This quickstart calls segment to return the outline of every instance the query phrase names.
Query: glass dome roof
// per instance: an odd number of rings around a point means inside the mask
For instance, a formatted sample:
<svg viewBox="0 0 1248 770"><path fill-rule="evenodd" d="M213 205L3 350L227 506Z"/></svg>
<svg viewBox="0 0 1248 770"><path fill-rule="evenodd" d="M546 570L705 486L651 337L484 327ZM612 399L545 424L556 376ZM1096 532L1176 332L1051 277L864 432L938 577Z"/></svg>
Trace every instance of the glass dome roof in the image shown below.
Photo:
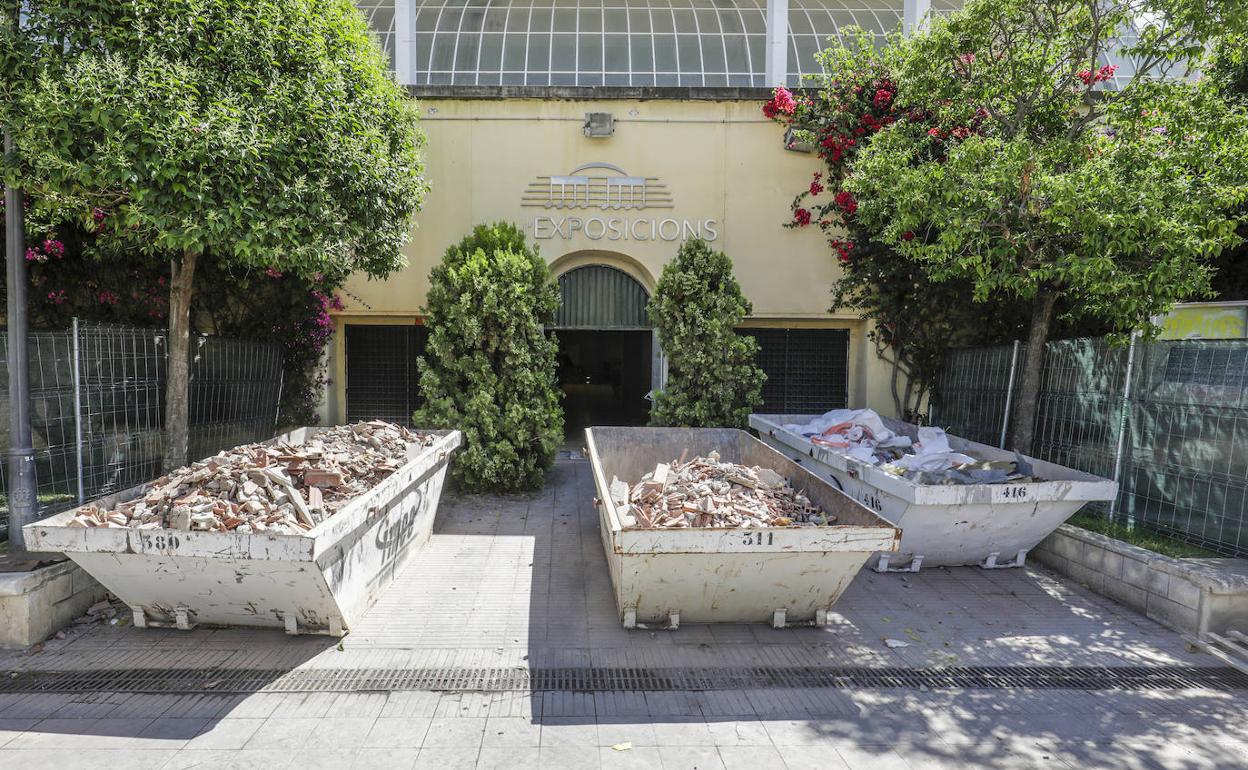
<svg viewBox="0 0 1248 770"><path fill-rule="evenodd" d="M599 86L764 87L766 0L413 0L414 40L410 84L420 86ZM858 26L880 37L901 28L904 0L789 0L789 85L800 86L804 76L820 72L815 55L846 26ZM394 61L395 0L355 0L388 56ZM961 6L963 0L930 0L933 14L949 13ZM1129 61L1118 60L1117 80L1131 73Z"/></svg>
<svg viewBox="0 0 1248 770"><path fill-rule="evenodd" d="M765 0L415 0L414 85L642 86L725 87L764 86ZM902 0L790 0L789 81L798 86L802 75L819 71L814 56L843 26L856 25L880 35L899 29L902 18ZM377 35L388 55L393 57L394 0L356 0ZM959 8L962 0L932 0L935 13Z"/></svg>

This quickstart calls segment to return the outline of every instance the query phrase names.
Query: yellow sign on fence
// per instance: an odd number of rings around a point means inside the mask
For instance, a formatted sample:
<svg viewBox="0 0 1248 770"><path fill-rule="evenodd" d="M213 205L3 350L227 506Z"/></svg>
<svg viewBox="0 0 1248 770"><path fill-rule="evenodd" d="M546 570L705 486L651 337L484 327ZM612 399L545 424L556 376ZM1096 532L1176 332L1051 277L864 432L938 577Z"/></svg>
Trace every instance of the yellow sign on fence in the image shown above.
<svg viewBox="0 0 1248 770"><path fill-rule="evenodd" d="M1177 307L1161 319L1163 329L1159 339L1168 340L1195 339L1242 339L1248 337L1248 306L1238 305L1193 305Z"/></svg>

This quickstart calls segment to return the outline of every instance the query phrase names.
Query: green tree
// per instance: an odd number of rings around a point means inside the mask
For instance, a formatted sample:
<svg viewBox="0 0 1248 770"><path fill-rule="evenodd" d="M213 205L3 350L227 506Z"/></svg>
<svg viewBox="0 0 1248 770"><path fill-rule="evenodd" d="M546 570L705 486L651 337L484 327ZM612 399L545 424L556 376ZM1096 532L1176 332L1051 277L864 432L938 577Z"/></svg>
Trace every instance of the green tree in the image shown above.
<svg viewBox="0 0 1248 770"><path fill-rule="evenodd" d="M872 321L867 334L879 357L891 366L890 386L896 415L909 422L926 422L923 408L938 380L949 347L994 343L1014 338L1021 325L1015 302L974 301L971 282L965 278L932 279L919 264L898 257L856 214L857 204L844 186L858 154L880 132L900 119L923 121L928 116L901 101L891 70L905 40L898 35L889 38L882 47L872 34L850 26L818 58L823 72L810 78L808 89L796 96L780 88L762 108L765 115L792 130L790 136L814 148L824 167L792 201L789 228L818 227L826 235L842 271L832 288L832 311L849 309Z"/></svg>
<svg viewBox="0 0 1248 770"><path fill-rule="evenodd" d="M761 404L761 389L766 376L754 362L759 348L754 338L740 335L734 330L753 310L732 273L732 262L723 252L715 251L701 238L683 241L674 260L665 265L647 310L658 332L659 342L668 360L667 386L654 394L650 424L661 426L700 427L746 427L749 414Z"/></svg>
<svg viewBox="0 0 1248 770"><path fill-rule="evenodd" d="M92 229L102 220L101 247L142 262L169 264L169 335L165 465L174 466L186 461L189 315L197 268L209 260L223 267L273 269L307 278L356 272L381 277L403 264L399 249L425 192L415 111L349 0L36 0L25 3L21 29L13 33L12 4L5 4L0 61L0 120L15 136L16 152L6 159L5 173L32 194L37 206Z"/></svg>
<svg viewBox="0 0 1248 770"><path fill-rule="evenodd" d="M465 489L503 491L540 488L563 436L563 418L556 375L557 343L545 328L554 321L559 305L559 291L537 249L527 246L522 231L513 224L478 225L470 236L448 249L441 264L432 270L426 313L430 334L425 355L419 359L420 384L425 403L412 418L418 426L462 429L466 445L451 468L456 479Z"/></svg>
<svg viewBox="0 0 1248 770"><path fill-rule="evenodd" d="M1014 447L1031 451L1043 353L1060 297L1073 316L1095 319L1122 333L1151 327L1150 319L1183 298L1210 293L1211 259L1236 240L1236 208L1248 195L1248 126L1244 113L1186 79L1160 77L1199 63L1205 43L1224 31L1243 30L1248 11L1239 0L971 0L962 11L938 20L905 46L895 73L903 99L930 118L901 120L879 133L857 158L845 188L855 197L858 215L882 243L921 266L932 279L964 278L972 281L976 300L1027 301L1031 306L1025 361L1011 432ZM1104 62L1110 53L1132 58L1137 71L1121 76ZM1135 38L1119 37L1134 28Z"/></svg>
<svg viewBox="0 0 1248 770"><path fill-rule="evenodd" d="M1211 64L1205 71L1204 82L1224 98L1248 108L1248 34L1223 36L1215 46ZM1248 207L1244 207L1238 233L1244 241L1232 248L1225 249L1214 261L1215 274L1212 280L1212 287L1219 300L1248 300Z"/></svg>

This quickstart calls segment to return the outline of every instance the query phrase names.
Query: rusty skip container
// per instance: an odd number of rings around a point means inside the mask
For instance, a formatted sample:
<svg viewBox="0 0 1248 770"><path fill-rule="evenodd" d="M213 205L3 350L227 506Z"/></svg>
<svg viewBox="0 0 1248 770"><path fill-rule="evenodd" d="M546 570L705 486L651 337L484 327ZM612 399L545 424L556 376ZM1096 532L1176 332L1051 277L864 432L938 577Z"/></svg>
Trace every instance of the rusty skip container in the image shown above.
<svg viewBox="0 0 1248 770"><path fill-rule="evenodd" d="M881 553L870 561L874 570L918 572L922 566L977 565L986 568L1023 567L1027 553L1087 502L1112 500L1118 494L1116 482L1052 463L1026 457L1040 481L950 485L922 485L810 441L806 437L783 426L808 424L816 415L753 415L748 420L764 441L876 511L904 531L898 551ZM1015 453L951 435L947 436L952 450L984 460L1015 460ZM917 437L917 426L884 418L885 427L901 436Z"/></svg>
<svg viewBox="0 0 1248 770"><path fill-rule="evenodd" d="M597 493L600 531L620 617L626 628L661 622L674 629L681 622L736 622L769 621L776 627L794 624L826 624L828 611L874 552L895 550L901 537L898 529L818 476L771 449L745 431L730 429L699 429L596 427L585 430ZM723 461L773 469L837 521L829 526L754 528L623 528L623 515L612 500L609 485L614 477L633 485L660 462L671 462L687 451L690 458L717 451Z"/></svg>
<svg viewBox="0 0 1248 770"><path fill-rule="evenodd" d="M429 447L409 444L407 461L395 472L302 535L119 528L87 528L66 526L78 509L67 511L23 528L29 543L38 550L64 553L131 608L135 626L173 626L187 630L197 624L281 627L288 633L342 634L359 618L430 535L451 454L462 442L460 431L420 431L437 437ZM146 484L95 501L91 504L108 509L146 493ZM264 443L302 444L318 432L319 428L301 428Z"/></svg>

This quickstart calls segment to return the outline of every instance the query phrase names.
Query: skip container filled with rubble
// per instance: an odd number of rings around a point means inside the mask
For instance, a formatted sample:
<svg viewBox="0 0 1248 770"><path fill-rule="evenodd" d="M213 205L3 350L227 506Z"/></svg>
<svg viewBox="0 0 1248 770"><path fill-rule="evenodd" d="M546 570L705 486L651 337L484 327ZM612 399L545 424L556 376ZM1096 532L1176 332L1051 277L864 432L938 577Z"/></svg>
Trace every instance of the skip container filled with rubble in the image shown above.
<svg viewBox="0 0 1248 770"><path fill-rule="evenodd" d="M462 441L459 431L411 431L390 423L375 421L330 428L302 428L267 441L227 450L154 480L24 527L28 543L35 550L63 552L129 606L136 626L169 625L186 629L198 624L280 627L291 633L343 634L361 616L396 573L430 535L450 457Z"/></svg>
<svg viewBox="0 0 1248 770"><path fill-rule="evenodd" d="M867 410L835 410L825 415L750 415L749 422L767 444L806 467L901 528L904 534L898 549L880 553L868 562L878 572L918 572L923 567L974 565L986 568L1023 567L1027 553L1087 503L1115 499L1118 484L1108 479L908 423L881 417ZM934 440L940 444L936 452L922 450Z"/></svg>
<svg viewBox="0 0 1248 770"><path fill-rule="evenodd" d="M771 622L773 626L827 623L828 612L872 553L896 549L900 530L825 481L739 429L711 429L595 427L585 430L595 483L601 534L620 618L626 628L655 624L675 629L682 622Z"/></svg>

